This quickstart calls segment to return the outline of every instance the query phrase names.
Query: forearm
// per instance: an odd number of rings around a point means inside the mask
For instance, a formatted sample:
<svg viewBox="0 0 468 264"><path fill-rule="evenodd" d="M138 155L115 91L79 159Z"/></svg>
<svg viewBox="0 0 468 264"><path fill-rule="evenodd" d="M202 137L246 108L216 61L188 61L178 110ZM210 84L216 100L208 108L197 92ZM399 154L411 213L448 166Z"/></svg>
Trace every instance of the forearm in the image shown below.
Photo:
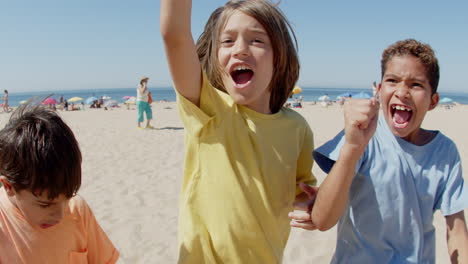
<svg viewBox="0 0 468 264"><path fill-rule="evenodd" d="M160 13L160 30L162 35L165 42L175 40L189 36L191 37L191 16L192 0L161 0Z"/></svg>
<svg viewBox="0 0 468 264"><path fill-rule="evenodd" d="M195 44L193 40L190 26L192 0L161 0L160 25L169 67L172 77L175 89L183 96L196 105L199 105L199 101L201 90L201 84L202 76L200 62L196 50Z"/></svg>
<svg viewBox="0 0 468 264"><path fill-rule="evenodd" d="M468 263L468 232L466 227L466 223L464 217L464 211L459 212L459 213L446 217L447 227L447 240L448 252L452 263Z"/></svg>
<svg viewBox="0 0 468 264"><path fill-rule="evenodd" d="M349 190L354 177L356 164L364 150L360 148L351 147L345 144L342 149L339 157L332 169L320 187L311 215L312 221L319 230L324 231L329 229L335 225L341 217L348 202Z"/></svg>
<svg viewBox="0 0 468 264"><path fill-rule="evenodd" d="M468 254L467 250L468 246L468 240L465 236L465 238L459 239L452 239L451 241L447 241L448 243L448 251L451 261L452 264L459 263L468 263Z"/></svg>

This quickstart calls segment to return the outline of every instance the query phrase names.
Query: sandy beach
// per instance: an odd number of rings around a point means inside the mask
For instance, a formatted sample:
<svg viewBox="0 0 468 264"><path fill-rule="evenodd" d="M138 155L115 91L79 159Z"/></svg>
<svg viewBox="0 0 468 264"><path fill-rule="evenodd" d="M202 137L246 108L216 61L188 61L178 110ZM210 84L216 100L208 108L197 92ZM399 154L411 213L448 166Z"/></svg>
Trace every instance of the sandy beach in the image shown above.
<svg viewBox="0 0 468 264"><path fill-rule="evenodd" d="M136 129L136 110L128 110L124 107L110 110L96 109L60 113L75 133L83 154L83 183L79 194L87 200L102 226L121 253L120 263L177 263L177 224L179 191L181 182L184 158L184 130L178 114L175 102L153 103L154 129ZM335 247L336 231L334 228L328 232L292 230L290 238L285 252L284 263L329 263ZM468 139L464 134L468 126L464 121L468 113L468 106L459 105L449 110L439 107L427 114L423 128L440 130L456 142L462 157L466 179L468 164ZM326 108L306 102L303 109L296 109L306 118L314 133L315 146L319 146L336 134L343 126L342 110L340 106L334 105ZM433 223L437 230L437 263L449 263L445 238L445 219L437 212ZM315 164L313 170L320 183L325 175ZM4 126L9 114L0 114L0 127Z"/></svg>

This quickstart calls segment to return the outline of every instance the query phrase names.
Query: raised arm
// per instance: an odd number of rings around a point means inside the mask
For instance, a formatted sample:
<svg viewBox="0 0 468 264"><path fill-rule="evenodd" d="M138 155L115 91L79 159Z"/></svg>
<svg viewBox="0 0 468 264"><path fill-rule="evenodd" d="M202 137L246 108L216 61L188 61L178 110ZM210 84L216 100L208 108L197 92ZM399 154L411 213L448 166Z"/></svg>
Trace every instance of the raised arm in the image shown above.
<svg viewBox="0 0 468 264"><path fill-rule="evenodd" d="M201 66L197 55L194 41L191 32L191 14L192 0L161 0L160 17L160 29L165 47L166 54L174 85L177 91L183 96L198 106L199 104L201 89Z"/></svg>
<svg viewBox="0 0 468 264"><path fill-rule="evenodd" d="M459 263L468 263L468 233L465 219L464 215L464 211L460 212L452 215L446 216L447 234L447 242L450 259L452 264Z"/></svg>
<svg viewBox="0 0 468 264"><path fill-rule="evenodd" d="M329 229L335 225L342 215L348 202L349 192L352 181L354 177L357 162L364 152L368 142L375 132L378 117L379 103L374 99L368 100L364 99L348 100L345 104L345 143L342 148L338 159L335 163L332 169L324 181L320 186L314 206L311 213L311 220L319 230L324 231Z"/></svg>

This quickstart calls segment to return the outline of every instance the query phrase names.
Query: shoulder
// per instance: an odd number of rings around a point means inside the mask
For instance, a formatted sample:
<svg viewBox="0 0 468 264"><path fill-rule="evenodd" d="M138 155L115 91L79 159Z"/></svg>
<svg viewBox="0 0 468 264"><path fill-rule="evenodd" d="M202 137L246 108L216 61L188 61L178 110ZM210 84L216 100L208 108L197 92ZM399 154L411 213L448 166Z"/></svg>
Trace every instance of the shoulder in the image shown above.
<svg viewBox="0 0 468 264"><path fill-rule="evenodd" d="M87 203L82 197L77 195L70 200L69 205L69 209L71 214L74 215L78 215L82 217L86 217L90 212L90 209Z"/></svg>
<svg viewBox="0 0 468 264"><path fill-rule="evenodd" d="M291 120L300 124L307 124L307 122L305 118L299 113L294 110L289 108L284 107L279 111L282 111L285 119Z"/></svg>

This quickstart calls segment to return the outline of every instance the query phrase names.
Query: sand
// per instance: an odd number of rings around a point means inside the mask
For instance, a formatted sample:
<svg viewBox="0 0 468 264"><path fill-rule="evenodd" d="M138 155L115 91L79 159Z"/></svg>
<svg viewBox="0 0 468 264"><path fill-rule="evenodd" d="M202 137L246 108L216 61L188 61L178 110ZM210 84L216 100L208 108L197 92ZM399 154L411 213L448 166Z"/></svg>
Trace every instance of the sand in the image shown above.
<svg viewBox="0 0 468 264"><path fill-rule="evenodd" d="M182 176L184 153L184 131L174 102L153 103L154 120L152 124L156 128L140 130L136 128L136 111L123 108L110 110L96 109L60 113L73 130L80 144L83 155L83 183L79 194L87 200L101 225L122 254L119 263L177 263L177 221L179 192ZM335 247L336 229L334 228L326 232L292 230L284 257L284 263L329 263ZM462 157L465 176L468 168L468 138L463 136L468 125L463 122L468 114L468 106L459 105L449 110L439 107L428 113L422 127L440 130L455 141ZM306 102L303 109L297 109L308 121L314 133L315 145L319 146L336 134L343 126L342 110L340 106L334 105L326 108ZM437 230L437 263L449 263L445 235L445 219L436 212L434 223ZM313 171L320 183L325 176L315 164ZM9 115L0 113L0 127L3 127Z"/></svg>

